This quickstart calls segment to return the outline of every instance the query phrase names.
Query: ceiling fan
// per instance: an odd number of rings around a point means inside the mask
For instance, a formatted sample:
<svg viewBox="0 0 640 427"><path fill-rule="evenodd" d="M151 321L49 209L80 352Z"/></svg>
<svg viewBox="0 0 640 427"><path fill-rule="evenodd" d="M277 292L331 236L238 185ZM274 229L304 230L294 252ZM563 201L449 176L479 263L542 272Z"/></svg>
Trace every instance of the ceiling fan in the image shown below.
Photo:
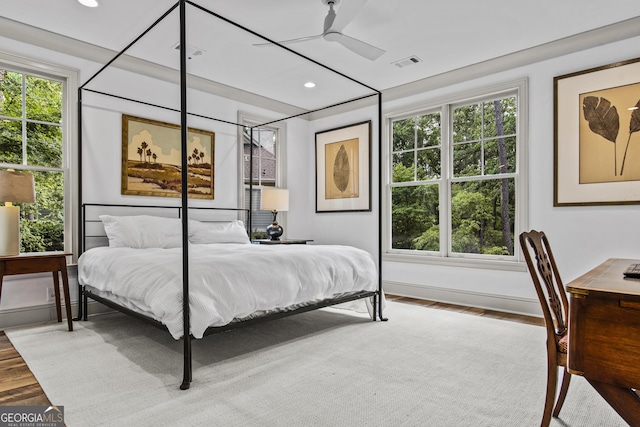
<svg viewBox="0 0 640 427"><path fill-rule="evenodd" d="M317 39L321 38L327 41L337 42L346 48L363 57L373 61L382 55L385 51L362 41L346 35L342 33L343 28L353 19L368 0L321 0L323 4L328 5L329 9L328 13L324 20L323 33L316 35L297 38L278 42L279 44L284 45ZM341 2L344 2L340 9L338 15L334 10L334 6ZM272 43L261 43L254 46L263 46L272 45Z"/></svg>

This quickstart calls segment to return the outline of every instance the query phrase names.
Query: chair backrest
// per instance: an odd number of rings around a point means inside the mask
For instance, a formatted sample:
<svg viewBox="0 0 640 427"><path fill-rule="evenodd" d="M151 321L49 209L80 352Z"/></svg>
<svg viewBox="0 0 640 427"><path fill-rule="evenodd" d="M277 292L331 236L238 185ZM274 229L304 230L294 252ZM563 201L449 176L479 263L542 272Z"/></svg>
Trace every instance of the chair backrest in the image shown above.
<svg viewBox="0 0 640 427"><path fill-rule="evenodd" d="M545 233L533 230L519 234L520 244L524 253L527 265L539 298L548 331L553 332L558 336L566 335L567 327L568 303L565 289L558 271L552 251ZM553 331L549 330L553 325Z"/></svg>

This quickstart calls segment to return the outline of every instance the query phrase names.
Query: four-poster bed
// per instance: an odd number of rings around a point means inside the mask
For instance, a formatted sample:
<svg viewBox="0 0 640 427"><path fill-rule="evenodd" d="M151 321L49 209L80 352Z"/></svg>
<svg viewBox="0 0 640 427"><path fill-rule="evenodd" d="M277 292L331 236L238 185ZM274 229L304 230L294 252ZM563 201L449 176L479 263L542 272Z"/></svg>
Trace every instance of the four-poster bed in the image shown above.
<svg viewBox="0 0 640 427"><path fill-rule="evenodd" d="M78 126L79 184L79 214L81 218L79 276L80 305L78 319L86 319L89 298L170 331L174 337L183 339L184 367L181 389L189 388L192 377L191 354L191 338L210 334L262 321L356 300L372 300L372 320L382 320L383 296L380 271L381 257L380 228L380 197L378 205L378 252L377 267L372 256L362 250L343 246L313 245L303 248L284 245L251 245L249 241L217 241L194 244L193 229L217 221L207 214L214 211L232 211L234 215L243 214L249 234L252 230L253 174L249 173L249 209L189 206L187 185L181 185L181 206L159 206L83 203L82 162L83 111L82 94L86 92L180 113L181 183L188 182L188 117L196 117L237 126L241 124L188 111L187 36L187 5L236 28L273 43L280 48L371 92L352 99L309 110L248 128L252 141L254 129L373 97L377 99L378 146L381 140L381 95L379 91L289 49L190 1L180 0L79 88ZM176 109L88 88L88 84L101 74L138 41L175 10L179 10L180 32L180 108ZM205 283L218 282L220 277L233 276L233 271L248 272L238 262L251 263L255 261L264 267L272 261L259 258L271 251L281 268L286 264L309 274L294 277L295 287L285 280L273 280L267 284L267 291L281 290L278 286L292 288L277 299L269 292L262 293L236 278L223 285L225 291L198 288L192 285L206 275ZM140 241L121 243L135 233L123 231L132 221L138 228L141 221L160 221L155 229L174 233L164 238L155 236L153 244L146 244L148 236L142 236ZM156 309L149 300L166 299L171 293L172 305L180 301L179 310ZM242 288L245 296L231 301L218 298L216 292L226 293L235 288ZM87 238L108 237L109 247L87 249ZM138 256L160 261L142 270L135 277ZM132 267L116 281L113 267L125 265L128 259ZM226 310L226 306L249 302L252 297L258 301L271 300L263 304L251 304L247 307ZM305 258L326 259L327 264L317 264L326 271L312 269L314 263L304 264ZM176 293L175 279L168 289L159 276L173 277L181 282L181 289ZM139 216L149 214L149 209L161 212L159 220ZM155 271L163 271L147 285L139 286ZM227 266L229 270L216 270L206 265ZM221 307L214 306L215 301L204 300L203 293L220 303ZM342 272L323 279L325 271ZM194 215L206 218L201 222L190 219ZM250 153L249 167L253 169L253 149ZM139 297L124 295L130 288ZM114 227L123 227L116 239ZM209 319L202 320L201 306L206 306L204 317ZM211 252L224 258L209 258ZM96 224L104 224L95 235ZM239 254L232 260L229 256L233 251ZM169 320L162 315L169 310ZM233 222L226 219L224 227ZM113 209L121 212L112 216ZM180 264L181 273L175 269Z"/></svg>

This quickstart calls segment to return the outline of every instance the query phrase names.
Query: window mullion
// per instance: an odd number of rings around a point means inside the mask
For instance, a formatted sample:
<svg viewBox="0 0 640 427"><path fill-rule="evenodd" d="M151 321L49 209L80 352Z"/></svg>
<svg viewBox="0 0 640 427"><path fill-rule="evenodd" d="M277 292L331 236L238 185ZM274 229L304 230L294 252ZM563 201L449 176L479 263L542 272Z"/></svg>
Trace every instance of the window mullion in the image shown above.
<svg viewBox="0 0 640 427"><path fill-rule="evenodd" d="M417 144L418 128L418 116L414 117L414 124L413 128L414 132L413 138L414 136L413 147L413 162L414 168L413 173L414 175L413 180L414 182L418 180L418 171L417 173L418 165L417 148L418 142Z"/></svg>
<svg viewBox="0 0 640 427"><path fill-rule="evenodd" d="M450 181L453 169L453 145L451 142L453 138L452 125L452 116L450 113L452 107L448 105L443 105L441 112L442 117L441 136L441 177L439 189L440 197L439 196L440 208L440 252L441 256L449 256L451 249L450 237L451 233L451 190Z"/></svg>
<svg viewBox="0 0 640 427"><path fill-rule="evenodd" d="M21 84L22 88L21 99L21 110L22 118L21 122L22 142L22 165L27 165L27 124L26 117L27 119L26 108L26 77L24 73L21 76Z"/></svg>

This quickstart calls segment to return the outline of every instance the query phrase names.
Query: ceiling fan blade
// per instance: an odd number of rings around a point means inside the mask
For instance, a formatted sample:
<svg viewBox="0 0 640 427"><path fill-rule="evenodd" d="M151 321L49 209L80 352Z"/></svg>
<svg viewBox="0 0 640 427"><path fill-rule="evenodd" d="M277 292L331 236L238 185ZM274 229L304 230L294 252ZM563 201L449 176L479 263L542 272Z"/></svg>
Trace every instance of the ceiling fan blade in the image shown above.
<svg viewBox="0 0 640 427"><path fill-rule="evenodd" d="M318 35L310 36L280 41L276 43L281 45L285 45L292 44L305 41L317 39L322 37L322 34ZM261 43L253 44L253 46L270 46L275 44L273 43L267 42L265 43Z"/></svg>
<svg viewBox="0 0 640 427"><path fill-rule="evenodd" d="M342 32L342 29L357 16L360 11L366 4L369 0L342 0L334 21L330 29L333 32Z"/></svg>
<svg viewBox="0 0 640 427"><path fill-rule="evenodd" d="M343 34L340 34L340 36L335 38L335 41L341 44L348 49L361 56L373 61L379 57L385 52L384 50Z"/></svg>

